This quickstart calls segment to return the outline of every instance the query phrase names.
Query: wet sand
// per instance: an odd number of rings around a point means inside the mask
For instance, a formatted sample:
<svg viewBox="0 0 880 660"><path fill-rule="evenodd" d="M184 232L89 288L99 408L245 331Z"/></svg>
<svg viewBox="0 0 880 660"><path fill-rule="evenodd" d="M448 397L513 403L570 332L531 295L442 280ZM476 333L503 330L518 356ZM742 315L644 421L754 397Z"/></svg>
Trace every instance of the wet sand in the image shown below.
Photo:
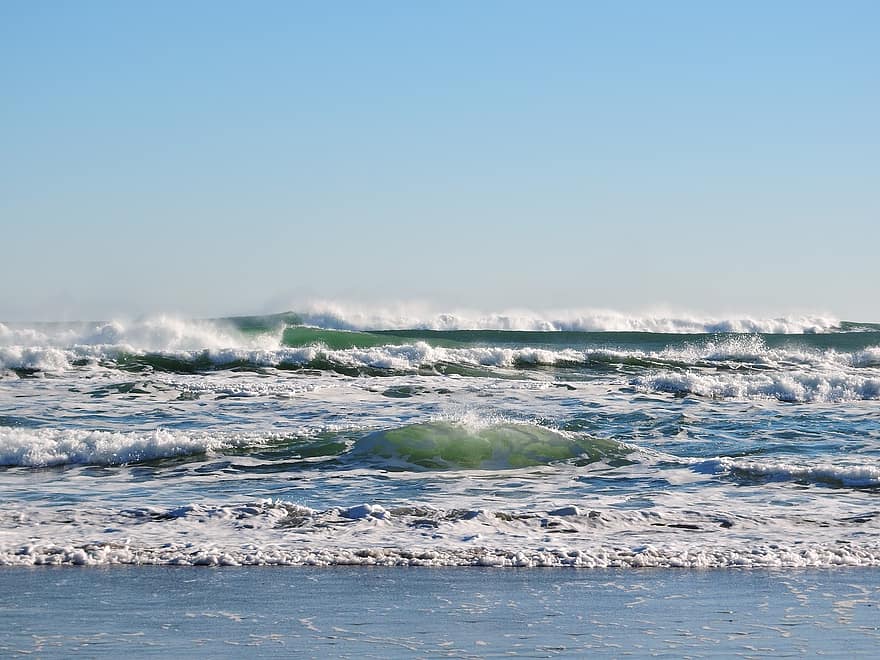
<svg viewBox="0 0 880 660"><path fill-rule="evenodd" d="M741 570L569 570L366 568L236 568L206 569L159 567L58 568L0 569L0 655L36 654L42 657L148 655L187 657L260 655L264 656L349 657L576 656L588 654L684 657L824 654L832 656L874 655L880 641L880 571L872 569L773 571Z"/></svg>

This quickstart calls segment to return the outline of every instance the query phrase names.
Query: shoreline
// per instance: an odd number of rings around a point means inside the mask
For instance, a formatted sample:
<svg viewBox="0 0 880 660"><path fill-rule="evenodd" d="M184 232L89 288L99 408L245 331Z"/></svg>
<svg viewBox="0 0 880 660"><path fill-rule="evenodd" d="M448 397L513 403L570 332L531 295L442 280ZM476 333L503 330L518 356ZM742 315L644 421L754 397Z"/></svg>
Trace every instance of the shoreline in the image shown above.
<svg viewBox="0 0 880 660"><path fill-rule="evenodd" d="M666 547L647 544L628 547L567 547L515 550L487 547L415 548L406 550L398 547L332 548L285 548L276 546L228 547L168 544L157 548L139 547L122 542L102 542L64 546L33 542L0 551L0 567L63 566L90 566L217 567L240 568L270 566L294 568L370 567L381 568L429 567L446 569L465 568L624 570L656 569L661 570L797 570L845 568L863 569L880 568L880 549L874 544L859 545L795 544L785 547L768 543L749 548L716 546L688 548L679 545Z"/></svg>

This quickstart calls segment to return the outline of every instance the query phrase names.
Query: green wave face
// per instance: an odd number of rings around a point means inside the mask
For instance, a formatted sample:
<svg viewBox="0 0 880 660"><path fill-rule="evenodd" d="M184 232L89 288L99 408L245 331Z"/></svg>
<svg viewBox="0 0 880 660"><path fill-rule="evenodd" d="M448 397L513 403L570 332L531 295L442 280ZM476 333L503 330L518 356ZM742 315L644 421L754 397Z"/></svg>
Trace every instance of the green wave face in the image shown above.
<svg viewBox="0 0 880 660"><path fill-rule="evenodd" d="M434 347L454 347L464 345L461 341L444 337L442 333L435 333L427 337L422 337L422 333L417 332L403 331L388 332L384 331L368 332L323 329L304 326L289 325L284 330L282 337L282 344L289 347L299 347L320 344L332 350L343 350L353 348L366 348L393 345L402 345L419 341L425 341Z"/></svg>
<svg viewBox="0 0 880 660"><path fill-rule="evenodd" d="M505 469L542 465L562 461L577 460L579 464L595 462L607 458L620 460L629 452L621 445L611 440L572 438L555 431L533 425L504 423L478 428L450 422L430 422L374 432L357 441L349 454L354 457L380 460L396 467L407 465L428 469Z"/></svg>
<svg viewBox="0 0 880 660"><path fill-rule="evenodd" d="M283 331L282 344L289 347L300 347L320 344L332 350L341 350L353 348L368 348L396 343L388 338L369 333L337 330L328 330L299 326L290 326Z"/></svg>

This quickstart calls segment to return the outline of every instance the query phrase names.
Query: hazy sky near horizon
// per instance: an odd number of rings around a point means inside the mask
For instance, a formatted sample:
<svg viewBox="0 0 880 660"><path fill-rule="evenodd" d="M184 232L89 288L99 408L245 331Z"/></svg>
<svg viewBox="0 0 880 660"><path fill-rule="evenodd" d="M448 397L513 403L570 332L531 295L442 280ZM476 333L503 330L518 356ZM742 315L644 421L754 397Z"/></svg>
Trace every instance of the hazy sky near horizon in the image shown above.
<svg viewBox="0 0 880 660"><path fill-rule="evenodd" d="M772 315L815 311L853 320L880 320L880 43L878 2L232 2L7 2L0 4L0 282L0 320L93 318L167 311L207 316L282 310L306 300L421 301L437 307L642 310L651 308Z"/></svg>

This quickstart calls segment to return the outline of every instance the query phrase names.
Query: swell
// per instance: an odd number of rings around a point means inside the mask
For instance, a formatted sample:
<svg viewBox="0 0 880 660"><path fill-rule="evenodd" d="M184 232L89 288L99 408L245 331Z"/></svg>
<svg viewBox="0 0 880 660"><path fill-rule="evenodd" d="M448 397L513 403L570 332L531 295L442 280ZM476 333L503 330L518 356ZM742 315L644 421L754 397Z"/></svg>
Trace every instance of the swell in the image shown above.
<svg viewBox="0 0 880 660"><path fill-rule="evenodd" d="M469 424L457 422L436 421L376 431L360 438L347 455L361 463L370 463L398 469L504 469L543 465L562 461L580 465L606 460L611 464L623 464L627 462L625 458L632 450L617 442L566 433L531 424L515 423Z"/></svg>

